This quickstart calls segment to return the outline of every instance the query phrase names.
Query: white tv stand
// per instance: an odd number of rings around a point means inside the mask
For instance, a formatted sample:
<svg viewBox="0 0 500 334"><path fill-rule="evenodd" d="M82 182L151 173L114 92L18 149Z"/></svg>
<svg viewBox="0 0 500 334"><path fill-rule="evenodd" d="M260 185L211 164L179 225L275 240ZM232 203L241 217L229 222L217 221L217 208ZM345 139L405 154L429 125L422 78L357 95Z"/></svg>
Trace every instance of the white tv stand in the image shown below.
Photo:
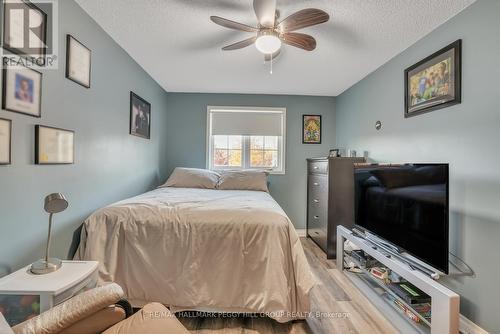
<svg viewBox="0 0 500 334"><path fill-rule="evenodd" d="M395 327L403 333L426 333L437 334L452 333L454 334L459 333L459 295L445 287L421 271L410 268L406 263L394 257L390 257L387 253L379 249L371 242L355 235L351 230L343 226L337 226L337 268L346 274L351 280L391 322ZM348 240L381 263L386 267L390 269L427 294L431 297L431 318L430 322L426 321L427 325L425 325L423 320L419 325L413 321L386 300L384 296L391 291L384 291L382 283L376 290L376 284L372 284L360 274L352 273L344 270L344 242Z"/></svg>

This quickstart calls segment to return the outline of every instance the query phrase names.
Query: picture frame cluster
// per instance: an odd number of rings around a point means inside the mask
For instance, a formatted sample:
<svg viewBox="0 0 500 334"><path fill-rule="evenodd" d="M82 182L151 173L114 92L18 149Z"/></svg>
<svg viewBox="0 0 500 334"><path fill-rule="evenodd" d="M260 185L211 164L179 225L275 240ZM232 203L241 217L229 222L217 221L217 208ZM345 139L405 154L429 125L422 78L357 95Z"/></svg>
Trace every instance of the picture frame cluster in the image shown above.
<svg viewBox="0 0 500 334"><path fill-rule="evenodd" d="M2 110L42 119L42 88L43 76L42 72L20 64L11 65L4 57L2 61ZM34 162L38 165L63 164L73 164L75 160L75 131L40 124L36 124L34 128L35 132L35 155ZM66 34L65 78L87 89L91 89L92 50L71 34ZM129 134L146 139L151 139L151 104L131 91L130 96L130 122ZM33 51L18 47L19 41L13 40L15 36L20 36L28 28L23 20L16 20L10 17L10 11L6 10L7 2L3 2L4 17L2 31L2 48L11 54L21 57L27 57ZM12 165L12 119L0 118L0 165ZM23 0L21 4L41 18L42 24L38 27L37 36L41 36L43 43L46 43L47 33L47 14L30 1ZM45 55L45 48L41 45L37 55ZM39 64L42 71L43 66Z"/></svg>

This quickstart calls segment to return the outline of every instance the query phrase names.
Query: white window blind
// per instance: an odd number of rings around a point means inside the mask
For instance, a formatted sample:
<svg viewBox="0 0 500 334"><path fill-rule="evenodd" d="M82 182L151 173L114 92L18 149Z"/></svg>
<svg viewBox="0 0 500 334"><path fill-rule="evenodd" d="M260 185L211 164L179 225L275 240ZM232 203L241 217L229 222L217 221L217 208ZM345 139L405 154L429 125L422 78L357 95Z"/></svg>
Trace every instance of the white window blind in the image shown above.
<svg viewBox="0 0 500 334"><path fill-rule="evenodd" d="M238 135L273 136L282 136L282 125L283 114L278 111L274 112L270 111L246 111L242 110L234 111L223 111L215 110L211 112L212 122L212 135Z"/></svg>

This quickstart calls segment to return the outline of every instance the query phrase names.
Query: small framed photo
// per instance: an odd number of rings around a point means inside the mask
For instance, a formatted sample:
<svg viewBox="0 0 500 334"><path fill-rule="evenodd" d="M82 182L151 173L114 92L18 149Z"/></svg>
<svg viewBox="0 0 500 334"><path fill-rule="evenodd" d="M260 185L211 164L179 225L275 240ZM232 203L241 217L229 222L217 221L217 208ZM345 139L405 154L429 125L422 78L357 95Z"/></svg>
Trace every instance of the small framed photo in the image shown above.
<svg viewBox="0 0 500 334"><path fill-rule="evenodd" d="M151 104L146 101L134 93L130 91L130 134L136 136L142 137L143 138L150 139L151 117Z"/></svg>
<svg viewBox="0 0 500 334"><path fill-rule="evenodd" d="M74 164L74 131L39 125L35 125L35 164L43 165L44 164L48 165L55 164Z"/></svg>
<svg viewBox="0 0 500 334"><path fill-rule="evenodd" d="M11 154L12 132L12 121L7 119L0 118L0 165L6 165L11 164Z"/></svg>
<svg viewBox="0 0 500 334"><path fill-rule="evenodd" d="M461 103L461 51L462 41L458 40L447 46L405 70L405 116L406 118Z"/></svg>
<svg viewBox="0 0 500 334"><path fill-rule="evenodd" d="M75 38L68 34L66 41L67 46L66 55L66 78L67 78L89 89L91 85L91 50L89 49Z"/></svg>
<svg viewBox="0 0 500 334"><path fill-rule="evenodd" d="M321 139L322 133L321 135L322 128L321 119L321 115L303 115L303 135L302 144L321 144Z"/></svg>
<svg viewBox="0 0 500 334"><path fill-rule="evenodd" d="M16 112L36 117L41 117L41 102L42 80L42 74L36 70L22 66L14 66L6 65L3 69L3 91L2 108L9 111Z"/></svg>
<svg viewBox="0 0 500 334"><path fill-rule="evenodd" d="M330 149L329 152L329 157L340 157L340 149Z"/></svg>
<svg viewBox="0 0 500 334"><path fill-rule="evenodd" d="M3 3L3 48L15 54L23 56L32 56L37 55L45 59L47 40L47 14L28 0L5 0ZM34 22L37 24L30 24Z"/></svg>

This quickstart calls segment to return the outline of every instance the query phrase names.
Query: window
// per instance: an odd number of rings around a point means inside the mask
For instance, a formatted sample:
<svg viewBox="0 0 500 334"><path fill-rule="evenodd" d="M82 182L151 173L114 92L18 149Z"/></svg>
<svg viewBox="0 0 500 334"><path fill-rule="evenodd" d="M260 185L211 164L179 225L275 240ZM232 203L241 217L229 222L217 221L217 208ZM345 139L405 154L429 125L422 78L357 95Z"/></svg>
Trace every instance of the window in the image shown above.
<svg viewBox="0 0 500 334"><path fill-rule="evenodd" d="M275 174L285 174L285 159L284 155L285 141L286 108L254 108L232 107L214 107L208 106L207 136L207 169L263 169Z"/></svg>
<svg viewBox="0 0 500 334"><path fill-rule="evenodd" d="M242 167L243 155L243 136L238 136L216 135L213 138L214 153L213 156L213 167L217 168L230 167Z"/></svg>

